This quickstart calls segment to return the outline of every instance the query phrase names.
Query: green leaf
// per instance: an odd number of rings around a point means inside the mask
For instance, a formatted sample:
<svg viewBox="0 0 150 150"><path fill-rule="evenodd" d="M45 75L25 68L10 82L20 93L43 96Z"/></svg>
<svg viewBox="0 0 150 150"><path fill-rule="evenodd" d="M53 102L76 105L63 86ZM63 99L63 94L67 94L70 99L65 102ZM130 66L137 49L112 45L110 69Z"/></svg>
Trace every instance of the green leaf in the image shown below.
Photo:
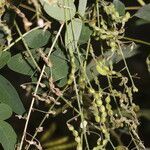
<svg viewBox="0 0 150 150"><path fill-rule="evenodd" d="M4 121L0 120L0 142L2 145L4 149L5 150L13 150L15 149L15 145L17 141L17 136L15 132L11 126L11 125Z"/></svg>
<svg viewBox="0 0 150 150"><path fill-rule="evenodd" d="M85 44L89 39L92 33L92 30L88 27L90 26L86 26L85 23L82 27L81 33L80 36L78 43L81 45L81 44Z"/></svg>
<svg viewBox="0 0 150 150"><path fill-rule="evenodd" d="M68 80L67 77L65 77L61 79L57 84L58 87L62 87L65 86Z"/></svg>
<svg viewBox="0 0 150 150"><path fill-rule="evenodd" d="M4 67L7 63L11 56L10 52L6 51L4 53L3 51L1 55L0 56L0 69Z"/></svg>
<svg viewBox="0 0 150 150"><path fill-rule="evenodd" d="M12 116L12 111L11 107L4 103L0 103L0 120L5 120L9 118L10 118L11 114Z"/></svg>
<svg viewBox="0 0 150 150"><path fill-rule="evenodd" d="M11 58L8 62L7 64L10 69L14 71L25 75L29 75L29 76L34 74L34 70L36 69L35 65L34 65L32 60L31 57L26 57L22 55L24 54L19 53L17 54L12 57Z"/></svg>
<svg viewBox="0 0 150 150"><path fill-rule="evenodd" d="M137 26L146 25L144 24L149 24L150 22L142 19L139 19L135 21L135 25Z"/></svg>
<svg viewBox="0 0 150 150"><path fill-rule="evenodd" d="M87 0L79 0L79 2L78 13L82 16L84 16L86 8L87 2Z"/></svg>
<svg viewBox="0 0 150 150"><path fill-rule="evenodd" d="M16 90L15 89L8 80L1 75L0 76L0 102L6 103L6 104L10 106L15 113L20 114L22 115L25 111L25 110L22 103Z"/></svg>
<svg viewBox="0 0 150 150"><path fill-rule="evenodd" d="M54 1L44 0L40 0L40 2L44 9L47 14L53 18L57 20L65 22L71 19L75 15L76 9L74 3L74 1L72 0L59 0L55 1L55 0Z"/></svg>
<svg viewBox="0 0 150 150"><path fill-rule="evenodd" d="M67 47L70 46L74 47L74 45L76 45L79 39L81 33L82 27L82 21L80 19L76 18L72 20L67 26L65 36L65 44Z"/></svg>
<svg viewBox="0 0 150 150"><path fill-rule="evenodd" d="M123 3L119 0L114 0L113 3L115 7L115 8L118 12L120 16L126 15L125 14L125 7L124 3Z"/></svg>
<svg viewBox="0 0 150 150"><path fill-rule="evenodd" d="M52 63L52 68L48 68L47 66L47 73L48 71L51 75L52 72L53 80L56 81L57 81L63 78L67 77L69 68L67 62L66 57L62 51L61 49L58 49L52 53L50 57L50 59Z"/></svg>
<svg viewBox="0 0 150 150"><path fill-rule="evenodd" d="M67 59L65 55L61 49L57 46L55 46L55 48L56 50L52 53L50 57L50 61L52 62L52 68L46 67L46 71L51 77L51 73L52 73L54 81L57 81L65 77L67 77L69 68L67 63ZM36 72L35 71L36 68L32 61L30 57L24 57L24 55L20 53L12 57L7 64L10 69L14 71L22 74L31 76L32 75ZM40 57L40 56L36 54L36 50L32 50L32 54L33 54L37 62L39 61ZM46 54L48 51L48 49L46 49L45 52ZM32 79L35 80L36 80L36 77Z"/></svg>
<svg viewBox="0 0 150 150"><path fill-rule="evenodd" d="M137 17L145 20L146 21L150 21L150 3L144 6L140 9L139 9L135 15Z"/></svg>
<svg viewBox="0 0 150 150"><path fill-rule="evenodd" d="M38 30L34 30L28 34L24 37L26 42L30 48L39 48L45 46L48 42L51 34L50 33L48 30L44 31L42 30L44 29L36 29Z"/></svg>

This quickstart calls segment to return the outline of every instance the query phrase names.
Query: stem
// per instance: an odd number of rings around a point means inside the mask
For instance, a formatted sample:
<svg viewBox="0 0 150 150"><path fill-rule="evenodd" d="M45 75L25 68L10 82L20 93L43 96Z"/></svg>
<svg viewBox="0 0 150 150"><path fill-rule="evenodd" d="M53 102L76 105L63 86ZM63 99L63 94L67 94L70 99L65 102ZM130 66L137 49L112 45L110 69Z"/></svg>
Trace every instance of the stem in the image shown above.
<svg viewBox="0 0 150 150"><path fill-rule="evenodd" d="M20 4L19 6L28 10L32 12L36 12L33 8L28 6L24 4ZM40 14L38 15L46 21L50 21L48 19L43 16L43 15Z"/></svg>
<svg viewBox="0 0 150 150"><path fill-rule="evenodd" d="M23 143L25 138L26 133L29 122L29 121L33 107L35 101L35 97L33 97L32 100L28 113L26 120L25 126L24 129L23 134L19 148L19 150L22 150ZM48 59L55 45L55 43L56 43L59 36L64 25L64 23L62 23L56 36L54 42L53 42L51 47L47 56ZM45 63L44 65L41 72L40 76L38 80L37 85L34 92L34 95L36 95L41 81L43 75L46 67Z"/></svg>
<svg viewBox="0 0 150 150"><path fill-rule="evenodd" d="M145 4L144 0L137 0L138 3L142 6L146 5Z"/></svg>
<svg viewBox="0 0 150 150"><path fill-rule="evenodd" d="M12 43L7 47L2 51L7 51L8 50L17 43L24 37L30 33L31 32L40 28L42 27L37 26L39 27L36 27L32 29L24 34L23 33L21 38L21 36Z"/></svg>
<svg viewBox="0 0 150 150"><path fill-rule="evenodd" d="M77 87L77 85L76 80L74 75L74 86L77 98L77 101L79 109L81 120L82 124L84 121L84 117L81 106L80 101L79 95ZM90 150L88 142L86 132L86 130L83 123L83 132L86 144L87 148L87 150Z"/></svg>
<svg viewBox="0 0 150 150"><path fill-rule="evenodd" d="M124 37L121 39L123 39L136 42L137 43L138 43L150 46L150 43L145 41L133 38L128 37Z"/></svg>
<svg viewBox="0 0 150 150"><path fill-rule="evenodd" d="M142 7L140 6L128 6L130 7L127 7L124 9L128 11L129 10L138 10Z"/></svg>
<svg viewBox="0 0 150 150"><path fill-rule="evenodd" d="M132 77L130 72L126 61L121 47L120 44L119 40L118 43L119 49L123 59L127 72L131 81L132 87L133 87L133 91L136 91L137 90ZM132 104L132 101L131 102Z"/></svg>
<svg viewBox="0 0 150 150"><path fill-rule="evenodd" d="M25 40L16 22L15 20L14 24L19 34L19 36L20 36L25 47L33 62L36 67L40 72L41 70L34 58Z"/></svg>

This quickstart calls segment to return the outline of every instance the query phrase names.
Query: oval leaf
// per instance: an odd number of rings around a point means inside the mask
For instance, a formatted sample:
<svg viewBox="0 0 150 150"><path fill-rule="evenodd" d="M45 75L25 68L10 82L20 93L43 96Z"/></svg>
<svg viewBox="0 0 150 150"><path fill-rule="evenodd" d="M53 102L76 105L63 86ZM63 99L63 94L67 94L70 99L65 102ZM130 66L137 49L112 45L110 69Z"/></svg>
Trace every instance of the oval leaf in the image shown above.
<svg viewBox="0 0 150 150"><path fill-rule="evenodd" d="M1 55L0 56L0 69L4 67L7 63L11 56L10 52L6 51L4 53L3 51Z"/></svg>
<svg viewBox="0 0 150 150"><path fill-rule="evenodd" d="M139 9L135 15L137 17L143 19L147 21L150 21L150 4L148 4L144 6L140 9Z"/></svg>
<svg viewBox="0 0 150 150"><path fill-rule="evenodd" d="M71 45L73 48L75 43L76 45L78 41L81 33L82 27L82 21L80 19L76 18L71 21L73 22L70 22L67 26L66 32L65 35L65 44L67 47Z"/></svg>
<svg viewBox="0 0 150 150"><path fill-rule="evenodd" d="M48 43L50 36L50 32L46 30L47 31L43 31L43 29L36 29L38 30L34 30L28 34L24 37L26 42L30 48L39 48L44 46Z"/></svg>
<svg viewBox="0 0 150 150"><path fill-rule="evenodd" d="M47 66L47 70L51 71L50 72L52 71L53 80L56 81L57 81L65 77L67 77L69 68L68 69L68 65L67 62L66 57L61 50L62 49L58 49L52 53L50 57L50 59L52 63L52 68L48 68Z"/></svg>
<svg viewBox="0 0 150 150"><path fill-rule="evenodd" d="M119 0L114 0L113 3L115 7L115 8L118 12L120 16L124 16L125 14L125 7L124 3L123 3Z"/></svg>
<svg viewBox="0 0 150 150"><path fill-rule="evenodd" d="M1 75L0 76L0 102L2 102L8 104L12 109L15 113L20 114L22 115L25 111L25 110L22 103L16 90L15 89L8 80Z"/></svg>
<svg viewBox="0 0 150 150"><path fill-rule="evenodd" d="M87 2L87 0L79 0L79 2L78 13L82 16L84 16L86 8Z"/></svg>
<svg viewBox="0 0 150 150"><path fill-rule="evenodd" d="M81 44L85 44L89 39L92 33L92 30L88 27L90 26L86 26L85 23L82 27L81 33L80 36L78 43L81 45Z"/></svg>
<svg viewBox="0 0 150 150"><path fill-rule="evenodd" d="M34 66L33 62L30 57L25 58L20 52L19 54L17 54L12 57L11 58L8 62L7 64L10 69L16 72L26 75L31 75L33 74L36 67Z"/></svg>
<svg viewBox="0 0 150 150"><path fill-rule="evenodd" d="M76 10L73 0L59 0L55 1L55 0L54 1L44 0L40 0L40 2L44 9L47 14L53 18L57 20L65 22L66 21L70 20L75 14Z"/></svg>
<svg viewBox="0 0 150 150"><path fill-rule="evenodd" d="M135 25L137 26L141 26L147 24L149 24L150 22L142 19L139 19L135 21Z"/></svg>
<svg viewBox="0 0 150 150"><path fill-rule="evenodd" d="M10 118L11 114L12 116L12 111L11 107L6 104L2 103L0 103L0 120L5 120L9 118Z"/></svg>
<svg viewBox="0 0 150 150"><path fill-rule="evenodd" d="M13 129L7 122L0 120L0 142L2 145L4 149L5 150L13 150L15 149L15 145L17 140L17 137L15 131Z"/></svg>
<svg viewBox="0 0 150 150"><path fill-rule="evenodd" d="M57 81L57 86L60 87L62 87L66 85L68 80L67 77L62 78L58 83Z"/></svg>

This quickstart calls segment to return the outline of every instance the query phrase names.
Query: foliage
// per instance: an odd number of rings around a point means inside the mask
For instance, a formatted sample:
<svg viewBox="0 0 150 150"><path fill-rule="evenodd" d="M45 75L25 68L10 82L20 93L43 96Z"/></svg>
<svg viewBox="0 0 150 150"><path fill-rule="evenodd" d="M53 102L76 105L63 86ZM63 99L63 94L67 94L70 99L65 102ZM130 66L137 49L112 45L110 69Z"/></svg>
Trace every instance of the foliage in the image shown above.
<svg viewBox="0 0 150 150"><path fill-rule="evenodd" d="M127 135L131 140L129 145L134 149L142 150L146 149L138 134L137 130L140 123L137 117L142 115L138 105L136 105L133 99L134 93L139 92L137 88L130 71L127 64L126 59L131 57L139 53L138 48L140 46L134 43L150 45L150 43L141 40L129 38L125 36L126 23L132 18L129 12L126 10L127 6L119 0L110 1L102 0L91 1L83 0L79 1L75 0L41 0L37 1L33 0L24 3L21 1L15 4L15 0L10 2L3 0L0 4L0 69L9 69L19 74L27 76L30 82L20 85L32 98L30 106L25 113L24 107L17 92L11 83L2 75L0 75L0 142L5 150L24 149L29 150L32 146L36 149L73 149L75 146L77 150L88 149L98 150L111 149L117 150L130 148L121 139L123 135ZM70 143L68 135L53 140L51 137L52 127L47 131L43 129L43 123L52 117L56 118L61 114L66 122L66 126L75 140ZM12 116L12 111L18 115L19 119L25 119L25 126L21 138L17 137L16 133L9 123L5 121ZM139 18L149 23L150 5L142 1L137 1L143 5L134 13L133 17ZM31 115L36 111L44 116L33 134L28 133L29 126L33 121ZM125 66L119 70L115 67L121 60ZM146 61L148 68L150 72L150 56L148 56ZM10 23L12 13L16 15L13 20L13 27ZM71 118L67 119L66 114L72 114ZM43 134L41 138L37 136L41 131ZM98 142L90 141L91 136ZM113 84L117 80L119 87ZM21 24L18 18L18 16L23 20ZM52 139L48 143L46 138ZM26 14L26 10L32 12ZM22 30L22 23L24 28ZM45 105L43 110L43 103Z"/></svg>

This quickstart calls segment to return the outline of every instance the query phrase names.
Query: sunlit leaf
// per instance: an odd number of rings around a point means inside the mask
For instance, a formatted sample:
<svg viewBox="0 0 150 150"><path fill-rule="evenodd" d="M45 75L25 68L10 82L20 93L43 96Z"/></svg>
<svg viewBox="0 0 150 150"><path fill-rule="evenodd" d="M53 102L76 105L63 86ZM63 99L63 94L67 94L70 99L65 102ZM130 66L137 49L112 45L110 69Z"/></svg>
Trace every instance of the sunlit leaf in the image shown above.
<svg viewBox="0 0 150 150"><path fill-rule="evenodd" d="M114 3L115 8L118 12L120 16L126 15L125 14L125 7L124 3L123 3L119 0L113 0L113 5Z"/></svg>
<svg viewBox="0 0 150 150"><path fill-rule="evenodd" d="M0 102L6 103L6 104L10 106L15 113L19 114L23 114L25 111L25 110L22 103L16 90L15 89L8 80L1 75L0 76Z"/></svg>
<svg viewBox="0 0 150 150"><path fill-rule="evenodd" d="M66 21L70 20L75 15L76 9L74 3L74 1L72 0L59 0L55 1L55 0L54 1L44 0L40 0L40 2L44 9L47 14L57 20L65 22Z"/></svg>
<svg viewBox="0 0 150 150"><path fill-rule="evenodd" d="M15 149L15 145L17 141L17 137L15 132L11 126L11 125L4 121L0 120L0 142L2 145L4 149L5 150L13 150Z"/></svg>
<svg viewBox="0 0 150 150"><path fill-rule="evenodd" d="M137 17L145 20L146 21L150 21L150 4L148 4L139 9L135 15Z"/></svg>
<svg viewBox="0 0 150 150"><path fill-rule="evenodd" d="M67 47L70 46L74 47L74 46L78 41L81 33L82 27L82 21L80 19L76 18L72 20L67 26L65 36L65 44Z"/></svg>
<svg viewBox="0 0 150 150"><path fill-rule="evenodd" d="M87 0L79 0L79 2L78 13L82 16L84 16L86 8L87 2Z"/></svg>

